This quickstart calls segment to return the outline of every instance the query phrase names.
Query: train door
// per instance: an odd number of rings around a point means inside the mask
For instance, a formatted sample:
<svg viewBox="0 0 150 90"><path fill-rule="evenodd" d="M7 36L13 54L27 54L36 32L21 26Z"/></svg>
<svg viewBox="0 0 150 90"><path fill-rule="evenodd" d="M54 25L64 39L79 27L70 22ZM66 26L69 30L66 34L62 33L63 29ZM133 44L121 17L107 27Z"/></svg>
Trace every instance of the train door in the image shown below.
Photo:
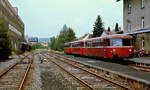
<svg viewBox="0 0 150 90"><path fill-rule="evenodd" d="M104 58L107 58L107 47L108 41L109 40L105 39L104 39L103 43L104 41L103 45L104 47L103 46L104 52Z"/></svg>

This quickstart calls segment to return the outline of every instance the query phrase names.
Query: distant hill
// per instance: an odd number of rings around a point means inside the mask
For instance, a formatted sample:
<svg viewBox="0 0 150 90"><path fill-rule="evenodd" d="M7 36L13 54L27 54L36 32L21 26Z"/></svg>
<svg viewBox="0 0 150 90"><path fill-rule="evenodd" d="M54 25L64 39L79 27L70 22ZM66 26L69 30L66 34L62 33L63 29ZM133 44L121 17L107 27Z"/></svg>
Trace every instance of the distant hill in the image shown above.
<svg viewBox="0 0 150 90"><path fill-rule="evenodd" d="M48 38L38 38L38 42L46 42L44 41L49 42L50 42L50 39Z"/></svg>

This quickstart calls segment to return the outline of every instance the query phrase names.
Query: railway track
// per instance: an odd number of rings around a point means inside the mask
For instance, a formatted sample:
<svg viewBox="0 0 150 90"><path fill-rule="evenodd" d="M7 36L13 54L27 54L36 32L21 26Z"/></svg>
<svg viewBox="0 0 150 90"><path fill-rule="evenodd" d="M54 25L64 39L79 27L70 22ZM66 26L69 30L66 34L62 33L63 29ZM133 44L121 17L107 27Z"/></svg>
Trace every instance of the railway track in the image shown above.
<svg viewBox="0 0 150 90"><path fill-rule="evenodd" d="M87 89L92 90L107 89L121 90L120 89L126 90L130 90L131 89L127 86L124 86L118 83L111 80L105 78L93 72L86 69L84 69L86 68L81 66L83 65L79 64L69 61L68 63L68 60L63 59L59 57L60 58L56 57L58 56L50 55L50 57L46 55L43 55L49 59L49 61L50 61L56 65L65 72L77 81L81 85Z"/></svg>
<svg viewBox="0 0 150 90"><path fill-rule="evenodd" d="M26 80L32 64L33 63L33 59L31 58L35 55L30 56L32 57L26 56L25 56L19 61L14 64L6 69L2 72L0 74L0 90L23 90L24 87L25 89L24 85Z"/></svg>
<svg viewBox="0 0 150 90"><path fill-rule="evenodd" d="M129 66L135 69L146 72L150 72L150 67L141 66L140 64L130 64Z"/></svg>
<svg viewBox="0 0 150 90"><path fill-rule="evenodd" d="M136 63L134 64L130 64L129 66L138 70L146 72L150 72L150 64L140 63Z"/></svg>
<svg viewBox="0 0 150 90"><path fill-rule="evenodd" d="M67 58L63 56L52 53L46 53L51 56L55 56L55 58L57 58L62 59L75 65L79 65L78 66L92 72L94 72L94 73L99 75L107 80L109 80L113 82L121 85L122 86L128 88L126 89L134 90L132 89L136 90L134 89L143 90L149 90L150 88L150 82L146 80L142 79L127 75L117 72L112 71L107 69L95 66L85 63L78 61L68 58Z"/></svg>

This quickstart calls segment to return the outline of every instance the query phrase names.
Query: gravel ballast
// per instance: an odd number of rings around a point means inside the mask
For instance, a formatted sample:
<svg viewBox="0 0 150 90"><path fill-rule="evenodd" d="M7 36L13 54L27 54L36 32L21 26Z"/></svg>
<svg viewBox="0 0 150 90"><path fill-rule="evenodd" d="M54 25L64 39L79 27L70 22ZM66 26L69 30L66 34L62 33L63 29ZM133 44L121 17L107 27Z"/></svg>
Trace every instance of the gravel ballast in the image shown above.
<svg viewBox="0 0 150 90"><path fill-rule="evenodd" d="M68 79L66 79L59 69L56 69L56 66L55 66L47 60L45 60L42 64L39 57L39 55L36 55L34 61L34 69L33 73L35 77L34 76L33 88L31 89L36 90L76 90L76 87L69 82Z"/></svg>

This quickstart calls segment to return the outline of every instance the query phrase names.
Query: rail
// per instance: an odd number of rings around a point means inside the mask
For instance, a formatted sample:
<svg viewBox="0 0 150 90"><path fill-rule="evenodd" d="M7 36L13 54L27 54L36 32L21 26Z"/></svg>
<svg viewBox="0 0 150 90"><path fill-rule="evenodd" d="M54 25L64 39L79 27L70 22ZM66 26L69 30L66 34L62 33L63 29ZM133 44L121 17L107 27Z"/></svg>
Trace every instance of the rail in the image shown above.
<svg viewBox="0 0 150 90"><path fill-rule="evenodd" d="M33 60L32 58L30 64L28 64L28 66L23 78L21 81L20 86L19 84L19 89L17 90L22 90L24 84L28 74L32 65L33 61Z"/></svg>
<svg viewBox="0 0 150 90"><path fill-rule="evenodd" d="M30 55L27 55L25 56L18 61L14 64L6 69L1 73L0 74L0 79L3 79L1 78L6 77L10 75L13 76L13 74L10 74L8 73L12 71L16 69L14 68L19 66L20 69L20 66L18 64L20 64L24 59L25 63L26 61L28 65L26 66L25 67L25 68L24 67L24 65L22 66L21 64L21 67L25 69L23 71L22 69L23 73L23 75L20 75L22 76L18 79L20 80L17 79L18 82L19 81L19 86L18 84L13 87L13 88L17 88L18 90L22 90L24 85L27 78L27 76L31 68L33 61L34 60L28 57ZM25 60L26 58L28 61L28 62ZM34 55L33 53L32 58ZM11 79L10 77L8 80L8 82L10 78Z"/></svg>
<svg viewBox="0 0 150 90"><path fill-rule="evenodd" d="M79 67L79 66L76 66L76 65L71 64L71 63L68 62L60 59L58 57L50 56L60 61L63 62L88 74L87 74L96 78L100 80L103 80L113 85L112 86L115 86L122 89L125 89L125 90L131 90L128 88L122 85L118 84L119 83L114 82L103 77L101 77L100 75L94 73ZM58 67L60 67L61 69L65 69L62 66L58 65L56 62L53 61L53 60L51 60L54 64L56 64ZM86 82L82 81L84 84L83 85L87 87L90 87L90 85L88 85ZM70 73L67 70L64 70L65 72ZM92 89L89 88L90 90L96 90L91 87ZM76 77L73 75L73 77ZM48 58L45 54L46 57ZM80 81L81 81L81 80Z"/></svg>
<svg viewBox="0 0 150 90"><path fill-rule="evenodd" d="M137 63L133 64L129 64L129 66L138 70L146 72L150 72L150 64L148 65L143 64L145 63Z"/></svg>
<svg viewBox="0 0 150 90"><path fill-rule="evenodd" d="M138 79L138 78L123 74L119 73L120 72L110 71L110 70L99 67L94 66L81 62L73 60L69 58L63 57L65 56L57 55L55 56L60 57L63 59L67 59L69 61L81 64L90 68L95 68L95 70L97 70L103 73L107 73L105 74L109 75L109 77L123 80L128 83L129 83L129 87L132 89L145 89L145 88L149 89L150 87L150 82L146 80L142 79ZM50 56L50 53L49 54Z"/></svg>

